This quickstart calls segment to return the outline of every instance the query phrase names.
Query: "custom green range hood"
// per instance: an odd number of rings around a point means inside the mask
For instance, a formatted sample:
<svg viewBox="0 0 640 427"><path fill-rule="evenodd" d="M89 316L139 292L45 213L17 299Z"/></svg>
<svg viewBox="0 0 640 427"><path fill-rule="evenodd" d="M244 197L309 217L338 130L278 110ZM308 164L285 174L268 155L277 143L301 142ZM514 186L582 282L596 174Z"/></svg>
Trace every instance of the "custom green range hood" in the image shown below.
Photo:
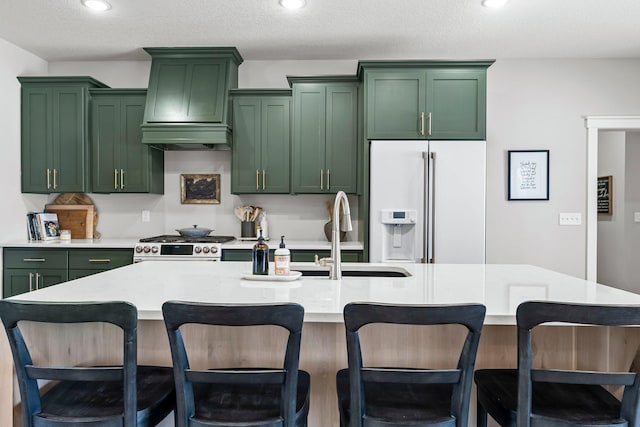
<svg viewBox="0 0 640 427"><path fill-rule="evenodd" d="M238 67L243 60L236 47L165 48L143 48L152 56L152 62L142 131L143 135L142 142L164 150L190 150L229 149L231 144L230 104L228 90L238 86Z"/></svg>

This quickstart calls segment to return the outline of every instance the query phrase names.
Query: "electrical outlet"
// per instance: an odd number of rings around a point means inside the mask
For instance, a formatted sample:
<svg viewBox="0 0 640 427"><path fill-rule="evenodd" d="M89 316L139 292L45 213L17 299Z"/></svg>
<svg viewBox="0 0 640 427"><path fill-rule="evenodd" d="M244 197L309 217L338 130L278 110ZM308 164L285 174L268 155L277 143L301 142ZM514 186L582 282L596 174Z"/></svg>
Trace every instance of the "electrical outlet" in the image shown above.
<svg viewBox="0 0 640 427"><path fill-rule="evenodd" d="M141 218L142 222L150 222L150 211L148 210L142 210Z"/></svg>
<svg viewBox="0 0 640 427"><path fill-rule="evenodd" d="M634 222L640 222L640 212L634 212Z"/></svg>
<svg viewBox="0 0 640 427"><path fill-rule="evenodd" d="M582 218L581 213L560 213L559 216L559 225L571 225L575 226L583 224L582 223Z"/></svg>

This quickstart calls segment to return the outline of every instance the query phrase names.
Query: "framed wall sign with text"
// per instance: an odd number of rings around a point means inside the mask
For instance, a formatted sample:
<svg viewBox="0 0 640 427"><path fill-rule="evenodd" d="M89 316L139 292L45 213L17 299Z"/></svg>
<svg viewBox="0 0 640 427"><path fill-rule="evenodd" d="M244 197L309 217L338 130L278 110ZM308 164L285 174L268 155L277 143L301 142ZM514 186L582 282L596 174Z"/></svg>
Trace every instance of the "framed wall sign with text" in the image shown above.
<svg viewBox="0 0 640 427"><path fill-rule="evenodd" d="M510 150L508 153L508 200L549 200L549 150Z"/></svg>

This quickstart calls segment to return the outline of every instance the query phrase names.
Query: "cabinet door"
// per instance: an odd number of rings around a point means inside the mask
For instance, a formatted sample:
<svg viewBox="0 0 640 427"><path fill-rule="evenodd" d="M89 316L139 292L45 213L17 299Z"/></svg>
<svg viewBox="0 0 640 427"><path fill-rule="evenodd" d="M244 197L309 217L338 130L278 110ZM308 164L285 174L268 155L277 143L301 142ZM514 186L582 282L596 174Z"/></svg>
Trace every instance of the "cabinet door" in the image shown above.
<svg viewBox="0 0 640 427"><path fill-rule="evenodd" d="M50 164L52 145L52 89L39 87L23 87L21 98L21 181L23 193L50 193L51 181L52 165ZM49 175L47 178L47 169L49 169Z"/></svg>
<svg viewBox="0 0 640 427"><path fill-rule="evenodd" d="M225 84L227 79L227 60L200 58L191 59L154 59L151 72L145 122L200 122L219 123L224 121Z"/></svg>
<svg viewBox="0 0 640 427"><path fill-rule="evenodd" d="M261 133L262 137L261 154L262 169L264 173L262 177L262 191L268 193L290 193L290 98L267 98L262 100L262 120Z"/></svg>
<svg viewBox="0 0 640 427"><path fill-rule="evenodd" d="M5 298L61 283L68 280L67 269L36 269L32 270L22 269L5 269L3 276L3 298Z"/></svg>
<svg viewBox="0 0 640 427"><path fill-rule="evenodd" d="M85 130L87 117L85 113L86 103L86 91L85 87L53 87L53 178L53 185L52 192L86 192L87 176L86 167L88 160Z"/></svg>
<svg viewBox="0 0 640 427"><path fill-rule="evenodd" d="M356 193L358 126L357 116L358 106L358 87L351 85L344 85L340 86L327 86L326 126L326 146L325 150L326 162L326 178L325 189L330 192L335 193L341 190L350 193Z"/></svg>
<svg viewBox="0 0 640 427"><path fill-rule="evenodd" d="M446 69L444 70L433 70L427 72L427 111L431 113L431 123L427 124L429 133L428 139L476 139L481 140L485 139L486 113L486 70Z"/></svg>
<svg viewBox="0 0 640 427"><path fill-rule="evenodd" d="M146 96L123 96L121 100L120 123L119 173L120 177L119 184L119 191L127 193L145 193L151 191L152 167L152 157L156 150L142 143L142 134L141 125L143 120Z"/></svg>
<svg viewBox="0 0 640 427"><path fill-rule="evenodd" d="M261 100L257 98L242 98L233 100L233 133L231 193L260 193L261 171Z"/></svg>
<svg viewBox="0 0 640 427"><path fill-rule="evenodd" d="M91 104L91 137L92 159L92 192L110 193L118 190L119 176L119 164L118 160L119 156L120 134L121 123L120 118L121 103L118 97L93 97Z"/></svg>
<svg viewBox="0 0 640 427"><path fill-rule="evenodd" d="M425 71L367 71L366 76L366 105L367 139L423 139L424 135L421 119L421 113L425 111Z"/></svg>
<svg viewBox="0 0 640 427"><path fill-rule="evenodd" d="M317 84L299 84L294 86L294 135L292 147L293 151L293 166L292 189L294 193L321 193L325 191L326 185L325 160L326 122L326 86Z"/></svg>

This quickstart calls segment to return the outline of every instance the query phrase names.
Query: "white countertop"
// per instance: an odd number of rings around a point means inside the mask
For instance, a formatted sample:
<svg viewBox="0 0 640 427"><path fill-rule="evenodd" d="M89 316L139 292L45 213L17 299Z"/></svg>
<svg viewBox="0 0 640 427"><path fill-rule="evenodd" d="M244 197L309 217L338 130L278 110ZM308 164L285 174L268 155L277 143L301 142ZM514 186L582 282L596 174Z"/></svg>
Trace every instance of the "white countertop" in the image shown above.
<svg viewBox="0 0 640 427"><path fill-rule="evenodd" d="M413 276L403 278L344 277L338 281L315 277L306 277L290 282L266 282L243 280L242 275L251 272L251 264L242 262L156 261L135 264L13 297L22 300L57 301L91 301L126 300L137 306L140 319L161 319L161 305L168 300L178 300L227 303L247 303L296 302L305 307L305 322L343 322L342 309L346 303L356 301L369 301L404 304L448 304L474 302L487 305L486 324L515 324L515 309L520 302L531 299L612 304L640 304L640 295L620 290L530 265L490 265L414 264L357 264L343 263L344 267L375 266L396 266L406 268ZM315 266L310 263L292 263L292 270Z"/></svg>
<svg viewBox="0 0 640 427"><path fill-rule="evenodd" d="M139 239L133 238L110 239L104 238L98 239L75 239L64 242L59 240L47 241L30 241L26 240L7 242L0 243L1 247L61 248L134 248ZM285 241L287 248L295 250L330 250L332 244L325 240L287 240ZM252 249L257 240L240 240L236 240L222 244L222 249ZM354 241L341 242L342 250L362 250L364 246L362 242ZM279 244L279 239L274 239L266 242L270 248L277 248Z"/></svg>

